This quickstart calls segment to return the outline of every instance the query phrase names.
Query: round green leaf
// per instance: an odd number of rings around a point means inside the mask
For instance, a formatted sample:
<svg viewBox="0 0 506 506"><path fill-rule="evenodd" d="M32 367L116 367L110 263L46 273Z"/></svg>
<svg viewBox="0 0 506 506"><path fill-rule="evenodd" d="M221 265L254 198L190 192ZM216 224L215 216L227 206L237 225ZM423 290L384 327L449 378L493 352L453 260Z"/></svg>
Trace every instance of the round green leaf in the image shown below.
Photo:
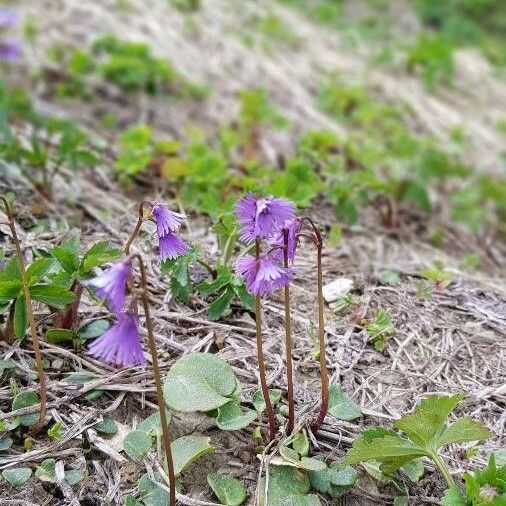
<svg viewBox="0 0 506 506"><path fill-rule="evenodd" d="M257 414L255 411L249 410L245 412L242 411L240 404L235 401L231 401L218 409L217 425L222 430L232 431L235 430L240 430L248 426L251 422L257 418Z"/></svg>
<svg viewBox="0 0 506 506"><path fill-rule="evenodd" d="M73 469L68 470L64 472L65 480L70 486L72 486L80 482L85 477L86 473L86 469L84 466L83 468Z"/></svg>
<svg viewBox="0 0 506 506"><path fill-rule="evenodd" d="M166 377L164 385L164 397L167 404L172 408L179 411L190 412L201 411L205 412L221 407L231 399L227 398L235 391L236 381L232 368L222 359L210 353L191 353L180 358L171 368Z"/></svg>
<svg viewBox="0 0 506 506"><path fill-rule="evenodd" d="M31 469L27 467L22 467L18 468L12 468L3 470L2 473L3 478L11 484L12 486L17 487L21 486L27 482L30 477L32 473Z"/></svg>
<svg viewBox="0 0 506 506"><path fill-rule="evenodd" d="M340 386L331 385L329 392L329 400L328 413L341 420L350 421L360 417L362 415L360 407L352 400L345 393Z"/></svg>
<svg viewBox="0 0 506 506"><path fill-rule="evenodd" d="M78 331L78 335L81 340L86 340L95 338L100 336L104 334L108 330L110 326L110 322L107 320L101 319L92 321L82 326Z"/></svg>
<svg viewBox="0 0 506 506"><path fill-rule="evenodd" d="M160 413L157 411L139 423L136 430L144 432L154 437L161 436L162 432ZM170 412L166 410L167 422L170 422L171 416Z"/></svg>
<svg viewBox="0 0 506 506"><path fill-rule="evenodd" d="M175 474L177 476L196 460L202 456L214 452L214 447L209 443L210 438L202 436L195 436L192 435L179 438L171 443L171 448L174 466Z"/></svg>
<svg viewBox="0 0 506 506"><path fill-rule="evenodd" d="M261 390L256 390L252 397L252 401L253 405L258 412L258 413L262 413L265 411L266 407L262 392ZM277 404L281 400L282 391L279 389L269 389L268 391L271 402L273 406Z"/></svg>
<svg viewBox="0 0 506 506"><path fill-rule="evenodd" d="M124 439L123 444L123 449L131 458L141 460L146 457L152 446L153 441L150 435L142 431L134 430L129 433Z"/></svg>
<svg viewBox="0 0 506 506"><path fill-rule="evenodd" d="M39 400L37 394L34 392L21 392L16 395L12 403L12 410L15 410L31 406L38 404ZM28 426L34 425L38 422L39 418L39 412L33 413L19 416L21 425Z"/></svg>
<svg viewBox="0 0 506 506"><path fill-rule="evenodd" d="M229 506L238 506L242 504L246 498L246 489L245 485L235 478L231 476L214 473L207 476L207 480L214 493L220 502L221 504Z"/></svg>
<svg viewBox="0 0 506 506"><path fill-rule="evenodd" d="M13 439L7 436L0 436L0 452L8 450L12 447L13 443Z"/></svg>
<svg viewBox="0 0 506 506"><path fill-rule="evenodd" d="M138 485L141 501L144 506L167 506L169 503L169 493L149 478L148 474L144 474L139 480ZM162 484L163 480L159 473L155 473L155 478Z"/></svg>
<svg viewBox="0 0 506 506"><path fill-rule="evenodd" d="M116 423L112 418L105 416L101 422L97 423L94 427L97 431L98 432L107 435L113 435L117 433L118 432L118 428Z"/></svg>

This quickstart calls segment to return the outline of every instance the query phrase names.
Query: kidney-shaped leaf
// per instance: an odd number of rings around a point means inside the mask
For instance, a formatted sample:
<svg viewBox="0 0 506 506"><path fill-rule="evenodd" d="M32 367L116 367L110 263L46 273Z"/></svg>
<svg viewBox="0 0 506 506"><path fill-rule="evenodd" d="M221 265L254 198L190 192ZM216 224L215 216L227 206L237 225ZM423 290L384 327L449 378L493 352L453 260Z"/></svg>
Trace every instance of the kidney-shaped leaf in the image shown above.
<svg viewBox="0 0 506 506"><path fill-rule="evenodd" d="M31 469L27 467L20 467L16 468L6 469L2 471L2 475L5 480L9 482L12 486L17 487L21 486L28 481L32 473Z"/></svg>
<svg viewBox="0 0 506 506"><path fill-rule="evenodd" d="M230 401L229 397L234 391L236 387L236 380L232 368L222 359L210 353L191 353L180 358L171 368L166 377L164 384L164 397L167 404L173 409L186 412L204 411L210 411L218 408Z"/></svg>
<svg viewBox="0 0 506 506"><path fill-rule="evenodd" d="M238 506L242 504L246 498L246 488L244 484L235 478L231 476L214 473L207 476L207 480L214 493L220 502L222 504L228 506Z"/></svg>
<svg viewBox="0 0 506 506"><path fill-rule="evenodd" d="M209 443L210 438L202 436L197 436L192 435L179 438L171 443L171 448L174 466L175 475L177 476L196 460L202 456L214 452L214 447Z"/></svg>

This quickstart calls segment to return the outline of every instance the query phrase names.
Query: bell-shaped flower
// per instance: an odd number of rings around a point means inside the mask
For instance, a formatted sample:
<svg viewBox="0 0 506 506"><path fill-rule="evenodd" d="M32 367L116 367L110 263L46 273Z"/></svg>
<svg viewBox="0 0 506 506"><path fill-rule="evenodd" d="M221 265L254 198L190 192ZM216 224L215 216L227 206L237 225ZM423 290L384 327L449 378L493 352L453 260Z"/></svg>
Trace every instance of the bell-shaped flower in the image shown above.
<svg viewBox="0 0 506 506"><path fill-rule="evenodd" d="M143 353L139 335L137 318L133 314L125 313L120 315L117 322L112 326L100 337L94 340L88 349L89 353L96 358L101 359L106 362L121 367L141 365L146 362Z"/></svg>
<svg viewBox="0 0 506 506"><path fill-rule="evenodd" d="M263 239L271 237L282 227L285 222L294 218L294 204L285 199L271 196L257 199L250 193L238 201L236 205L236 215L238 219L240 237L245 243L250 243L257 239Z"/></svg>

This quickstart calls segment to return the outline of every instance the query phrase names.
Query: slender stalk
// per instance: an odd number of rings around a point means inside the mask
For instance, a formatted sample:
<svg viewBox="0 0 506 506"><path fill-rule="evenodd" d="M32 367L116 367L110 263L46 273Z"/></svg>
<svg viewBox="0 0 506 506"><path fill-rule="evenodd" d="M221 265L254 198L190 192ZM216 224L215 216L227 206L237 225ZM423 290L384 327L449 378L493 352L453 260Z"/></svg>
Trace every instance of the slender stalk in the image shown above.
<svg viewBox="0 0 506 506"><path fill-rule="evenodd" d="M449 488L455 486L455 482L443 460L439 454L435 453L431 455L431 457L434 461L439 471L440 471L444 478Z"/></svg>
<svg viewBox="0 0 506 506"><path fill-rule="evenodd" d="M141 291L143 307L145 316L148 339L148 345L152 360L152 369L155 382L157 399L162 429L162 436L166 459L169 479L170 493L170 506L175 506L176 496L176 484L172 454L171 449L169 428L165 408L160 371L157 356L157 351L155 342L150 314L149 303L147 292L147 282L145 266L141 256L136 254L134 256L138 261L140 268L142 291Z"/></svg>
<svg viewBox="0 0 506 506"><path fill-rule="evenodd" d="M269 426L269 438L271 442L274 439L276 434L276 421L273 410L271 401L269 395L266 377L266 370L263 350L262 333L261 310L261 300L259 295L257 295L255 301L256 340L258 365L261 388L266 408ZM258 262L260 255L260 240L258 238L255 244L255 253L257 261Z"/></svg>
<svg viewBox="0 0 506 506"><path fill-rule="evenodd" d="M329 397L329 379L327 367L324 322L324 310L323 287L322 260L322 252L323 244L320 235L318 231L317 242L317 287L318 309L318 331L319 353L321 384L321 403L319 412L313 426L315 430L318 430L325 418L328 409Z"/></svg>
<svg viewBox="0 0 506 506"><path fill-rule="evenodd" d="M137 236L143 223L144 219L144 205L149 204L146 200L139 203L138 212L138 219L135 227L126 243L124 247L124 251L126 255L129 255L131 245Z"/></svg>
<svg viewBox="0 0 506 506"><path fill-rule="evenodd" d="M287 431L288 435L292 433L294 429L295 419L295 414L293 378L292 349L291 318L290 303L290 292L289 283L286 283L284 290L284 296L285 318L284 324L285 328L285 343L286 365L287 383L288 405L288 420ZM284 255L284 267L288 269L288 229L283 229L284 243L284 247L283 251Z"/></svg>
<svg viewBox="0 0 506 506"><path fill-rule="evenodd" d="M39 388L40 408L38 424L32 428L32 434L35 435L40 431L45 421L47 398L46 378L43 366L43 360L39 344L29 289L28 280L26 274L25 265L22 251L18 236L16 231L13 213L9 202L1 195L0 200L4 205L17 255L19 264L23 291L30 330L34 351L39 383Z"/></svg>

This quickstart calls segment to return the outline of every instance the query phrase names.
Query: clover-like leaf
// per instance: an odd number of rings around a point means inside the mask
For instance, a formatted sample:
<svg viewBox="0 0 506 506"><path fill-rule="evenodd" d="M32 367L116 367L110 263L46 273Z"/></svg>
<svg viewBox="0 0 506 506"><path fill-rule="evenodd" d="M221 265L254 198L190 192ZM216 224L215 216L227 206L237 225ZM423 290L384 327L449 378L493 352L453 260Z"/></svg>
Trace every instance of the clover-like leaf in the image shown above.
<svg viewBox="0 0 506 506"><path fill-rule="evenodd" d="M207 475L207 480L214 493L220 502L222 504L228 506L238 506L242 504L246 498L246 488L244 484L235 478L231 476L215 473Z"/></svg>
<svg viewBox="0 0 506 506"><path fill-rule="evenodd" d="M232 431L235 430L240 430L248 426L251 422L257 418L257 413L251 410L243 411L240 405L237 401L233 400L218 408L218 416L216 420L218 427L222 430Z"/></svg>
<svg viewBox="0 0 506 506"><path fill-rule="evenodd" d="M138 430L133 430L124 438L123 445L123 449L130 457L134 459L141 460L146 457L150 450L153 444L153 440L151 436L145 432Z"/></svg>
<svg viewBox="0 0 506 506"><path fill-rule="evenodd" d="M177 439L171 443L171 448L174 466L175 475L178 476L182 472L196 460L202 456L214 452L214 447L209 443L210 438L202 436L189 435Z"/></svg>
<svg viewBox="0 0 506 506"><path fill-rule="evenodd" d="M484 440L491 437L492 433L480 423L469 417L463 417L452 424L443 432L441 436L437 437L438 447L442 447L454 443L458 443Z"/></svg>
<svg viewBox="0 0 506 506"><path fill-rule="evenodd" d="M10 468L2 470L2 477L11 485L15 487L19 487L26 483L32 474L32 470L27 467L20 467L18 468Z"/></svg>
<svg viewBox="0 0 506 506"><path fill-rule="evenodd" d="M175 410L187 412L203 411L204 412L219 408L230 401L230 397L236 388L236 378L230 365L222 359L210 353L191 353L182 357L172 366L167 375L164 384L164 397L167 404Z"/></svg>
<svg viewBox="0 0 506 506"><path fill-rule="evenodd" d="M362 416L361 409L354 401L349 398L340 386L331 385L329 391L329 400L328 413L341 420L348 421L353 420Z"/></svg>

